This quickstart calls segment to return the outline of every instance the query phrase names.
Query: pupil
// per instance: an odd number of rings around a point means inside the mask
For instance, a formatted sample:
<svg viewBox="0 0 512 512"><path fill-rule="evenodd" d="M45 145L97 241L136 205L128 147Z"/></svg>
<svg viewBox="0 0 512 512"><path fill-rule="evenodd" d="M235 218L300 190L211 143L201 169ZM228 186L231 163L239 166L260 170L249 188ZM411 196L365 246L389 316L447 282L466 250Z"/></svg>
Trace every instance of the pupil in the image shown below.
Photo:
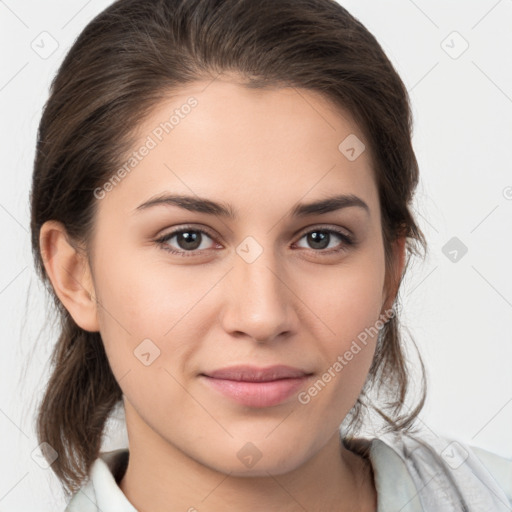
<svg viewBox="0 0 512 512"><path fill-rule="evenodd" d="M186 231L188 232L184 232L177 234L179 246L183 249L187 249L192 250L197 249L200 245L200 233L194 232L190 232ZM183 243L180 242L183 241Z"/></svg>
<svg viewBox="0 0 512 512"><path fill-rule="evenodd" d="M328 242L329 234L325 232L320 231L316 231L314 232L313 232L308 235L309 239L310 242L313 248L321 249L325 249L328 245Z"/></svg>

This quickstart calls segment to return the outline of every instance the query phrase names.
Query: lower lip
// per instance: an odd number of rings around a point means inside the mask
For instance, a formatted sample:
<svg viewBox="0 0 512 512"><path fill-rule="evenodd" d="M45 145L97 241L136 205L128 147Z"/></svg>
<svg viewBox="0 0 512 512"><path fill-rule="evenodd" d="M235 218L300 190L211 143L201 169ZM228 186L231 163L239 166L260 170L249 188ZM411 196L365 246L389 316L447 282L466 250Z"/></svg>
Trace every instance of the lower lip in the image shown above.
<svg viewBox="0 0 512 512"><path fill-rule="evenodd" d="M243 405L253 407L268 407L277 405L284 401L296 392L305 383L309 376L305 376L300 378L290 378L264 382L255 382L237 381L222 379L218 379L207 376L203 376L204 380L215 389L219 391L224 395Z"/></svg>

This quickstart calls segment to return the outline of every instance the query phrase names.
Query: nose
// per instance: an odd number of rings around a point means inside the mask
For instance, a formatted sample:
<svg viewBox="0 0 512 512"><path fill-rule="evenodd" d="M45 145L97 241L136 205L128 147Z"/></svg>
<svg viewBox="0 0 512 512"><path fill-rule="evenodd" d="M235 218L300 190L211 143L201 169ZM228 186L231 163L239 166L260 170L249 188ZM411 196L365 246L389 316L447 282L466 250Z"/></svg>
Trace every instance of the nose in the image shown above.
<svg viewBox="0 0 512 512"><path fill-rule="evenodd" d="M281 265L277 263L272 251L266 250L254 261L249 263L236 254L234 260L234 266L225 279L223 309L221 318L224 330L233 336L240 338L246 337L261 343L268 343L278 338L289 336L296 331L298 321L294 305L295 298L290 281Z"/></svg>

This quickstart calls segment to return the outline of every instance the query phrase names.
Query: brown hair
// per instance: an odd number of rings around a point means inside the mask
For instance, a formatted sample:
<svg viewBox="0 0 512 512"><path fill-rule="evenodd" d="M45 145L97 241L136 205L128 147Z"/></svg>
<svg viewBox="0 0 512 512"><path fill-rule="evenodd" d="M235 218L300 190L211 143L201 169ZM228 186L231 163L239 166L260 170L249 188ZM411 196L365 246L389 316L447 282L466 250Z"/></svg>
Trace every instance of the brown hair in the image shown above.
<svg viewBox="0 0 512 512"><path fill-rule="evenodd" d="M123 395L112 373L98 332L89 332L79 328L57 297L46 273L39 243L40 228L46 220L60 220L78 249L87 251L92 236L97 203L93 191L108 180L135 142L136 129L154 107L174 89L200 79L213 79L221 73L237 73L249 88L288 86L317 91L351 114L369 142L379 192L387 277L392 269L392 243L398 236L406 236L407 262L412 254L418 254L418 244L426 250L426 241L409 208L419 178L418 164L411 144L412 120L407 90L383 50L366 28L334 0L119 0L95 17L84 29L67 54L51 84L51 91L40 120L31 192L31 240L36 269L54 302L61 322L61 331L51 358L52 372L38 411L37 432L39 442L48 442L59 454L51 467L69 494L78 491L100 451L103 431L110 413ZM369 407L385 418L385 428L395 431L410 430L426 399L425 370L420 356L422 375L421 396L415 408L403 411L410 382L399 327L397 313L381 328L375 354L363 391L348 416L347 438L358 432ZM372 389L387 390L378 407L367 397Z"/></svg>

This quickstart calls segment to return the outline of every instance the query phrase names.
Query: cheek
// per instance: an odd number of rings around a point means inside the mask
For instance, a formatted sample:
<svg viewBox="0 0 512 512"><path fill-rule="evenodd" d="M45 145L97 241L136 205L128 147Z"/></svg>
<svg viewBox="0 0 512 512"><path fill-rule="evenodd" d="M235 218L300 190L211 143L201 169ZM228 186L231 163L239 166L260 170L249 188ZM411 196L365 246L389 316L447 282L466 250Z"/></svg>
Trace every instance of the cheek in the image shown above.
<svg viewBox="0 0 512 512"><path fill-rule="evenodd" d="M316 275L310 275L307 281L303 281L302 295L308 298L306 302L318 316L319 322L329 327L327 331L338 339L347 340L357 336L360 332L377 321L381 312L383 301L384 271L384 261L380 262L372 255L367 256L363 255L349 259L330 273L323 270L317 271Z"/></svg>
<svg viewBox="0 0 512 512"><path fill-rule="evenodd" d="M329 293L317 293L310 296L309 300L318 307L321 327L314 336L317 341L316 350L322 353L324 365L316 380L312 382L310 387L305 389L299 398L300 403L306 404L312 416L323 417L334 417L341 422L345 414L351 409L360 393L368 374L373 358L378 337L383 322L379 320L381 313L382 282L383 276L378 269L365 266L359 269L355 266L349 269L345 268L336 282L336 286L331 286ZM325 329L326 324L330 329Z"/></svg>
<svg viewBox="0 0 512 512"><path fill-rule="evenodd" d="M325 365L316 388L311 390L312 394L317 393L323 395L316 403L317 408L329 403L339 410L344 410L357 399L369 371L382 322L382 294L384 282L384 259L379 259L377 250L377 257L375 252L368 251L346 260L346 264L338 266L336 271L327 275L324 269L306 283L303 294L308 298L307 303L312 305L317 316L315 337L319 342L316 347L322 354Z"/></svg>
<svg viewBox="0 0 512 512"><path fill-rule="evenodd" d="M184 266L173 269L160 261L131 261L128 257L112 261L105 257L95 273L100 286L97 290L100 303L98 310L100 330L107 355L116 378L122 377L129 371L144 369L146 377L157 367L166 367L173 373L198 343L190 343L191 339L200 340L207 323L206 316L202 308L201 299L218 279L214 276L200 276L198 271L194 279L190 278L190 269L186 270ZM147 367L143 362L155 361Z"/></svg>
<svg viewBox="0 0 512 512"><path fill-rule="evenodd" d="M98 280L103 286L99 294L103 305L99 308L100 330L107 357L113 373L126 398L140 411L158 411L162 414L171 414L171 404L185 409L188 404L182 403L183 391L179 383L183 380L178 371L187 359L192 344L187 343L192 333L187 334L187 312L197 300L197 295L177 280L163 278L162 272L153 272L150 265L132 266L128 261L124 260L111 265L104 264L98 272ZM139 269L134 273L133 268Z"/></svg>
<svg viewBox="0 0 512 512"><path fill-rule="evenodd" d="M153 336L160 337L173 326L200 297L201 287L197 280L191 280L185 271L174 270L160 259L156 261L148 249L149 258L142 250L140 256L135 255L129 257L136 251L132 248L124 253L129 255L114 260L107 257L102 260L96 271L99 286L98 295L101 301L100 314L105 332L114 327L120 334L122 338L132 337L134 343L137 338Z"/></svg>

